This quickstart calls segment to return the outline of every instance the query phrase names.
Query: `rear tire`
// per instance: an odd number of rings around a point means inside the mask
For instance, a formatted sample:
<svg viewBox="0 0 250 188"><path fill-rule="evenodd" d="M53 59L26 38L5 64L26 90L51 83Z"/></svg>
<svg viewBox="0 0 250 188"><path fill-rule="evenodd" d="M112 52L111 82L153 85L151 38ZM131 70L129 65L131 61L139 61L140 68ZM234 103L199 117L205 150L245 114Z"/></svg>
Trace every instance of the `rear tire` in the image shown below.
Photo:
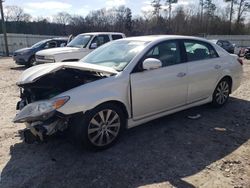
<svg viewBox="0 0 250 188"><path fill-rule="evenodd" d="M115 144L119 138L125 127L125 121L126 123L125 117L122 110L114 104L110 103L106 103L95 108L89 111L84 114L81 114L73 118L70 125L70 133L74 140L79 144L90 149L99 150L103 150L108 148Z"/></svg>
<svg viewBox="0 0 250 188"><path fill-rule="evenodd" d="M215 107L221 107L226 104L229 98L229 96L231 89L231 85L230 81L226 78L223 78L218 84L215 89L213 95L212 105Z"/></svg>

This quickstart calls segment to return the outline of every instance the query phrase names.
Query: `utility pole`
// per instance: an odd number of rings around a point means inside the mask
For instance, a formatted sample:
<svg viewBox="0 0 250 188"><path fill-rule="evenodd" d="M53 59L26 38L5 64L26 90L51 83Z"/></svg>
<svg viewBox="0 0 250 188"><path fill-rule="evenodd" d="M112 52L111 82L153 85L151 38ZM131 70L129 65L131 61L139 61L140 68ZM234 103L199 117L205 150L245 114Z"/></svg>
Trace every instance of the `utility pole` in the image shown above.
<svg viewBox="0 0 250 188"><path fill-rule="evenodd" d="M4 18L3 5L2 6L3 0L0 0L0 6L2 25L2 29L4 37L5 47L6 56L9 56L8 43L7 38L6 27Z"/></svg>

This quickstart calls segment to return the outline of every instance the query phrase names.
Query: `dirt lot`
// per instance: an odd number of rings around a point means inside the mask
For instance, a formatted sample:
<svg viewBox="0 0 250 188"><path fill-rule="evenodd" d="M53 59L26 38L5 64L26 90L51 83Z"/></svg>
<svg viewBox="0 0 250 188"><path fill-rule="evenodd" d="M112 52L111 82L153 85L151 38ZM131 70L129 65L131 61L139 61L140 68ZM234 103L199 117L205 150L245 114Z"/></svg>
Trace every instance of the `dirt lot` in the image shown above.
<svg viewBox="0 0 250 188"><path fill-rule="evenodd" d="M15 187L54 187L95 187L99 188L104 187L174 187L183 188L200 187L213 188L220 187L250 188L250 182L250 62L245 62L244 67L245 71L243 85L232 96L228 104L220 109L214 109L207 105L195 108L153 121L144 125L127 131L120 141L114 147L102 152L95 152L83 151L71 144L65 138L55 138L43 144L28 145L22 142L19 132L24 128L23 124L14 125L11 121L15 114L15 106L19 96L19 90L14 84L24 69L15 65L11 59L0 59L0 142L0 188ZM202 118L195 120L188 119L187 115L192 115L200 113Z"/></svg>

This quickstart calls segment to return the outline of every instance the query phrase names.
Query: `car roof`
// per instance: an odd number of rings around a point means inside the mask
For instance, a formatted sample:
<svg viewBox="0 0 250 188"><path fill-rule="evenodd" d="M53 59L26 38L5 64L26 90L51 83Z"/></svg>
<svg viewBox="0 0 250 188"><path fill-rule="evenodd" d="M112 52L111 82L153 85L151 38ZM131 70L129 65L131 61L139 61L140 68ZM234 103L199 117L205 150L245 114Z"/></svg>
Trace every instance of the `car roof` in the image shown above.
<svg viewBox="0 0 250 188"><path fill-rule="evenodd" d="M130 37L122 39L119 40L133 40L145 42L149 42L165 40L169 40L180 39L193 40L197 40L206 42L210 42L209 41L203 38L190 36L174 35L148 35L150 36L146 36Z"/></svg>
<svg viewBox="0 0 250 188"><path fill-rule="evenodd" d="M94 35L107 34L112 34L125 35L124 33L116 32L90 32L88 33L82 33L79 35Z"/></svg>
<svg viewBox="0 0 250 188"><path fill-rule="evenodd" d="M66 37L60 37L56 38L49 39L52 40L63 40L67 41L69 39Z"/></svg>

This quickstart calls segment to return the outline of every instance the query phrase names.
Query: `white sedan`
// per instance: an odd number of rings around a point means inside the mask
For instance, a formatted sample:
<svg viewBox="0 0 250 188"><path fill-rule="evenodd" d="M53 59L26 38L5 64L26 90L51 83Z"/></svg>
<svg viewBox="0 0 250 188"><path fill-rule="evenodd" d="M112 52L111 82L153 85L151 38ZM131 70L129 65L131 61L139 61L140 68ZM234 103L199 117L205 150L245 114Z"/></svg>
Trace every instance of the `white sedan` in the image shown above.
<svg viewBox="0 0 250 188"><path fill-rule="evenodd" d="M192 107L211 102L215 107L221 107L228 101L229 95L240 86L242 75L242 61L235 56L228 53L220 47L206 40L200 38L180 36L146 36L128 38L108 43L94 51L79 62L70 62L46 64L33 67L24 72L17 84L21 89L21 100L16 107L20 111L13 120L17 123L26 122L27 128L24 132L26 142L30 143L39 140L44 140L47 136L52 135L59 131L69 131L80 142L92 148L99 149L105 149L115 143L125 128L131 128L157 118Z"/></svg>

